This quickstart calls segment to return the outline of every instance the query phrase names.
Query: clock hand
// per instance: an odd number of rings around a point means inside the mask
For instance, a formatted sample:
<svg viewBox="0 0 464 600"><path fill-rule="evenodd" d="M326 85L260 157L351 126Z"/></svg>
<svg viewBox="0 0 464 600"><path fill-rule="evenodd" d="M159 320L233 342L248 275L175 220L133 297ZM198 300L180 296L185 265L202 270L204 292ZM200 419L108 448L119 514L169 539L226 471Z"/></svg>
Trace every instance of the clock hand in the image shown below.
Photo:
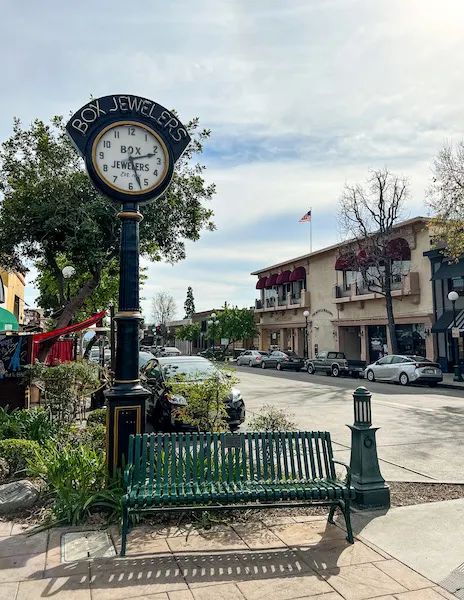
<svg viewBox="0 0 464 600"><path fill-rule="evenodd" d="M148 153L148 154L140 156L137 156L137 158L138 160L144 158L150 158L156 155L156 153Z"/></svg>
<svg viewBox="0 0 464 600"><path fill-rule="evenodd" d="M142 189L140 178L135 168L134 162L134 158L131 156L130 155L128 159L132 166L133 172L134 170L135 177L140 189Z"/></svg>

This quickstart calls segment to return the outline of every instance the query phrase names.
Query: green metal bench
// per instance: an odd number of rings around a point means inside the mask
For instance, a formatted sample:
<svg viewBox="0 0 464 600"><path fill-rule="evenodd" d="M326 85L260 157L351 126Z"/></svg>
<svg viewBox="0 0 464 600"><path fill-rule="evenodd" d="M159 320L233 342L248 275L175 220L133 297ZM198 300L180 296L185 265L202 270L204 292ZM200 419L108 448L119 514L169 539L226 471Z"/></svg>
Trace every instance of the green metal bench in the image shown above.
<svg viewBox="0 0 464 600"><path fill-rule="evenodd" d="M300 432L291 432L223 434L209 433L139 434L130 436L128 460L124 475L125 493L123 500L121 555L125 555L130 515L135 514L191 510L244 509L255 508L259 509L316 505L331 506L328 519L331 524L337 505L342 511L345 518L348 542L353 543L349 504L354 497L354 490L351 486L349 466L333 459L331 439L328 432ZM336 478L335 463L345 466L347 473L346 482Z"/></svg>

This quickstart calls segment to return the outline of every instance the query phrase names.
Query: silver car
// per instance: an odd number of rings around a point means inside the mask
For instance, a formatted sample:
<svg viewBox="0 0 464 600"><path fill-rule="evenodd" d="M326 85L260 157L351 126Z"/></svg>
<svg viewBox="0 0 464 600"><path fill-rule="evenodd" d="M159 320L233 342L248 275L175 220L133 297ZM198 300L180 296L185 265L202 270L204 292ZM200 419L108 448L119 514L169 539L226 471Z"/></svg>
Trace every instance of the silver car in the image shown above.
<svg viewBox="0 0 464 600"><path fill-rule="evenodd" d="M244 365L252 367L255 366L260 366L263 356L267 356L268 354L267 352L254 350L247 350L238 356L236 363L238 367L239 366Z"/></svg>
<svg viewBox="0 0 464 600"><path fill-rule="evenodd" d="M434 363L423 357L412 355L387 355L366 367L365 376L371 382L376 380L397 382L404 386L413 383L425 383L434 388L437 384L443 380L442 372L438 364Z"/></svg>

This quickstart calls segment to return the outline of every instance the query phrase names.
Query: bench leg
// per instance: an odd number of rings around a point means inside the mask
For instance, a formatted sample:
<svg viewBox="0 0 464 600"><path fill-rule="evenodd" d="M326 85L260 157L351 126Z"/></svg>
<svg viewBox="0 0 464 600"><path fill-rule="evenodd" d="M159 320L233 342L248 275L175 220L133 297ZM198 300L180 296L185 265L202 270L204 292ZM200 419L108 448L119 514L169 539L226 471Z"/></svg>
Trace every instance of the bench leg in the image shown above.
<svg viewBox="0 0 464 600"><path fill-rule="evenodd" d="M123 508L123 512L121 528L121 545L120 556L124 557L126 554L127 539L128 529L129 522L128 507L124 505Z"/></svg>
<svg viewBox="0 0 464 600"><path fill-rule="evenodd" d="M337 506L338 505L334 504L332 505L331 505L328 518L328 523L333 524L334 524L334 516Z"/></svg>
<svg viewBox="0 0 464 600"><path fill-rule="evenodd" d="M350 502L351 501L347 500L344 503L343 512L345 520L347 532L347 536L346 538L349 543L353 545L354 541L351 523L350 508Z"/></svg>

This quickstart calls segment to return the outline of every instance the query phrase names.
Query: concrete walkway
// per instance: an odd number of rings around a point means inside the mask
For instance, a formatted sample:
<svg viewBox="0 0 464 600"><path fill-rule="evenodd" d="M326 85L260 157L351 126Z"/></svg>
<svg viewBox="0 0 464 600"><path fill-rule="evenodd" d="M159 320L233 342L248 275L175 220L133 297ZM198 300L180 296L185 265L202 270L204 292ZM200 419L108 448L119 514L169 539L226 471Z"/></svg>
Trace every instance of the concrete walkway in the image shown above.
<svg viewBox="0 0 464 600"><path fill-rule="evenodd" d="M116 527L108 532L90 532L86 538L79 528L56 529L29 537L16 525L0 522L0 596L2 600L34 600L46 598L57 600L123 600L133 598L144 600L287 600L309 598L316 600L439 600L453 597L435 583L369 542L357 540L354 545L348 545L342 528L327 524L325 517L302 516L274 518L230 526L219 526L207 531L160 527L138 527L131 531L126 559L111 558L119 544L119 537ZM363 535L369 529L363 525Z"/></svg>
<svg viewBox="0 0 464 600"><path fill-rule="evenodd" d="M413 569L421 573L436 583L446 586L448 590L455 592L458 588L462 588L462 594L457 596L464 599L464 499L453 500L394 508L382 515L378 512L362 512L353 515L353 526L355 531L362 539L377 545Z"/></svg>

